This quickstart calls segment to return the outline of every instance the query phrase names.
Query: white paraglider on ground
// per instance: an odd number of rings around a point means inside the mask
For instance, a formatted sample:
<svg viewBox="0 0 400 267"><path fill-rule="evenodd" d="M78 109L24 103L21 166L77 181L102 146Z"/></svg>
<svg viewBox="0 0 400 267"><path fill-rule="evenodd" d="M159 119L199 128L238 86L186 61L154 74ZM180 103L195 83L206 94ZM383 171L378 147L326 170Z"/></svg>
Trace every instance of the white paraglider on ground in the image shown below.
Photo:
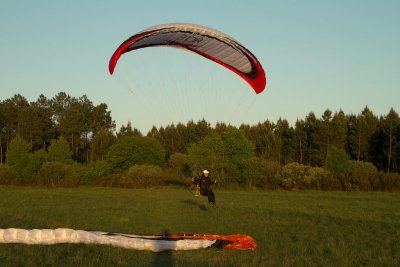
<svg viewBox="0 0 400 267"><path fill-rule="evenodd" d="M245 250L255 250L257 245L254 239L250 236L241 234L225 235L201 234L175 234L146 236L129 234L115 233L96 231L77 230L65 228L51 229L33 229L31 230L12 228L0 229L0 243L6 243L10 244L15 243L31 245L48 245L69 243L76 244L80 243L87 244L108 245L127 249L140 250L147 250L155 252L159 252L169 250L190 250L206 248L227 248Z"/></svg>
<svg viewBox="0 0 400 267"><path fill-rule="evenodd" d="M194 239L187 239L177 240L167 239L163 240L161 236L145 236L131 235L93 231L76 230L64 228L54 229L38 229L28 230L22 229L11 228L7 229L0 229L0 243L18 243L32 245L48 245L68 243L98 244L107 245L129 249L140 250L149 250L155 252L159 252L167 250L191 250L210 247L216 242L216 240Z"/></svg>

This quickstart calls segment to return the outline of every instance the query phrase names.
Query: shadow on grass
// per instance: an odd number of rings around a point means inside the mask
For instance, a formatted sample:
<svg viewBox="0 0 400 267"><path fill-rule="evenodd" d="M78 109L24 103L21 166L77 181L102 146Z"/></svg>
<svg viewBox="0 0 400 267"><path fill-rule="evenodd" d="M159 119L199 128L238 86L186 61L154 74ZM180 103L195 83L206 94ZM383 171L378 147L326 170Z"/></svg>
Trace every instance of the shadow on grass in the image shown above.
<svg viewBox="0 0 400 267"><path fill-rule="evenodd" d="M174 257L173 259L172 251L165 251L161 252L155 253L155 257L153 262L151 266L154 267L173 267L174 265ZM163 234L166 235L170 234L168 229L164 230Z"/></svg>
<svg viewBox="0 0 400 267"><path fill-rule="evenodd" d="M199 207L202 211L207 211L206 205L204 204L200 204L192 200L185 200L181 202L184 202L182 203L188 204Z"/></svg>

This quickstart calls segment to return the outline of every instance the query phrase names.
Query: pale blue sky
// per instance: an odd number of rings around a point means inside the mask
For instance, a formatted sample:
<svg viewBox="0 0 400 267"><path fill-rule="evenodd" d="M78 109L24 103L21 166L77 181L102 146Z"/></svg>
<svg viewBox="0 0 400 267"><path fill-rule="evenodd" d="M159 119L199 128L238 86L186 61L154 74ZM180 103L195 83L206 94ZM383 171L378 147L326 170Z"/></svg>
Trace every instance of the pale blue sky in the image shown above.
<svg viewBox="0 0 400 267"><path fill-rule="evenodd" d="M40 0L36 1L0 0L0 101L19 93L33 101L41 94L51 98L61 90L75 97L85 94L96 104L103 102L107 104L118 127L128 121L145 133L154 125L159 126L174 122L203 118L213 123L220 120L238 125L243 122L252 124L267 119L275 121L280 117L287 118L291 124L313 110L319 117L326 108L336 111L341 108L347 113L359 113L366 104L378 115L386 114L392 106L400 112L400 1L335 0L273 1L262 0L244 1L227 0L201 1L178 0L118 1L50 1ZM204 25L223 31L238 40L252 51L262 63L267 74L267 89L260 95L255 95L251 89L243 80L216 64L198 56L178 50L165 48L149 48L127 54L122 57L113 76L108 74L108 60L120 43L137 32L151 26L171 22L186 22Z"/></svg>

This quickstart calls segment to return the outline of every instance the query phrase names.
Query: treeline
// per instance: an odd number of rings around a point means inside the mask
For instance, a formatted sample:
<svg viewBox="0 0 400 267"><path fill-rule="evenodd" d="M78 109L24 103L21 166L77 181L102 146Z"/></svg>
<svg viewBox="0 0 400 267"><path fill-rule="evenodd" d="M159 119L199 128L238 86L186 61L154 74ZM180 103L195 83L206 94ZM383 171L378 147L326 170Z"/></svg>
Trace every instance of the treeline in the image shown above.
<svg viewBox="0 0 400 267"><path fill-rule="evenodd" d="M115 124L111 117L111 113L108 109L107 105L103 103L96 106L85 95L79 98L72 97L63 92L60 92L50 100L42 95L34 102L29 102L23 96L18 95L0 102L0 163L4 162L6 154L12 139L17 135L29 142L31 151L34 152L42 149L46 150L52 140L56 139L60 136L64 137L70 145L72 156L74 160L81 163L90 161L92 151L97 151L97 138L107 139L109 136L102 136L113 132L115 129Z"/></svg>
<svg viewBox="0 0 400 267"><path fill-rule="evenodd" d="M33 184L53 186L76 186L83 184L131 187L173 184L188 184L190 176L199 174L202 169L210 169L222 187L230 186L293 190L300 189L344 190L400 190L400 117L392 107L386 116L376 116L367 106L358 114L345 114L342 110L333 113L328 109L318 118L312 111L303 119L298 119L293 127L283 118L276 122L264 121L252 126L244 124L239 127L218 123L214 127L205 121L180 123L158 128L154 126L145 136L130 124L123 125L117 132L106 103L95 105L85 96L76 99L62 92L50 99L42 95L34 102L29 102L19 94L0 102L0 184Z"/></svg>

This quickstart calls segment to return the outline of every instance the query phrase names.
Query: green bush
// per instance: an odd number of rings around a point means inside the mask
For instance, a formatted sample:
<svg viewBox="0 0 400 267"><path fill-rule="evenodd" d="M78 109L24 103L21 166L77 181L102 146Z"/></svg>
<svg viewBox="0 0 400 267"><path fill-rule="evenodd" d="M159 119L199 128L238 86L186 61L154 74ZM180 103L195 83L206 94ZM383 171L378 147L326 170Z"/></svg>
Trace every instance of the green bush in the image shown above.
<svg viewBox="0 0 400 267"><path fill-rule="evenodd" d="M305 173L303 177L303 186L307 189L313 189L318 190L322 189L322 186L324 180L325 182L330 175L328 171L322 168L318 167L311 167L307 166Z"/></svg>
<svg viewBox="0 0 400 267"><path fill-rule="evenodd" d="M37 184L52 187L75 187L79 185L79 178L77 174L77 168L75 165L60 163L62 162L45 162L41 167L35 176L34 179Z"/></svg>
<svg viewBox="0 0 400 267"><path fill-rule="evenodd" d="M72 163L72 151L71 153L69 144L66 139L61 136L57 139L51 140L50 145L48 148L48 155L49 161L55 161L67 163Z"/></svg>
<svg viewBox="0 0 400 267"><path fill-rule="evenodd" d="M147 164L142 164L140 165L135 165L130 167L124 178L121 182L121 186L126 187L149 187L158 185L162 185L162 178L161 180L162 173L162 169L158 166L151 165Z"/></svg>
<svg viewBox="0 0 400 267"><path fill-rule="evenodd" d="M125 175L126 174L118 172L120 173L113 173L109 175L105 176L97 177L95 179L91 180L91 185L109 187L123 187L123 185L122 185L125 178Z"/></svg>
<svg viewBox="0 0 400 267"><path fill-rule="evenodd" d="M18 135L13 139L12 139L10 143L9 148L6 153L6 163L10 166L16 165L18 161L22 159L22 157L28 154L31 150L31 145L20 136Z"/></svg>
<svg viewBox="0 0 400 267"><path fill-rule="evenodd" d="M280 182L277 176L281 171L282 169L280 165L277 161L268 160L264 160L266 161L263 161L262 170L262 174L261 178L259 182L260 187L264 188L273 189L275 189L274 190L279 188Z"/></svg>
<svg viewBox="0 0 400 267"><path fill-rule="evenodd" d="M242 180L244 185L249 188L254 187L262 188L277 189L279 185L279 181L275 178L277 173L281 170L279 163L275 161L265 160L257 157L253 157L248 159L244 160L241 166L242 176Z"/></svg>
<svg viewBox="0 0 400 267"><path fill-rule="evenodd" d="M99 177L93 181L93 184L104 186L118 187L129 188L144 188L158 186L164 184L163 177L163 173L162 169L158 166L151 165L145 164L140 165L135 165L129 168L129 170L125 173L121 172L115 173L105 176Z"/></svg>
<svg viewBox="0 0 400 267"><path fill-rule="evenodd" d="M12 172L16 179L15 181L17 185L21 185L28 184L28 180L26 168L29 164L31 156L30 154L27 154L23 155L12 163Z"/></svg>
<svg viewBox="0 0 400 267"><path fill-rule="evenodd" d="M0 165L0 184L4 185L8 185L16 183L15 182L15 176L13 175L11 167L5 164L1 164L3 165Z"/></svg>
<svg viewBox="0 0 400 267"><path fill-rule="evenodd" d="M322 189L327 190L331 188L337 189L339 181L335 180L328 171L322 168L308 166L297 163L290 163L282 167L281 172L276 175L280 182L281 187L286 190L294 190L313 189L318 190ZM329 183L333 183L332 185Z"/></svg>
<svg viewBox="0 0 400 267"><path fill-rule="evenodd" d="M240 167L241 171L241 176L243 176L239 179L236 179L241 185L247 187L247 188L251 188L255 186L260 178L262 174L261 170L262 160L257 157L253 157L248 159L243 160Z"/></svg>
<svg viewBox="0 0 400 267"><path fill-rule="evenodd" d="M379 188L376 190L389 191L399 191L400 189L400 175L396 173L386 173L380 172L378 176L379 178Z"/></svg>
<svg viewBox="0 0 400 267"><path fill-rule="evenodd" d="M188 157L186 154L180 153L173 153L169 158L168 164L173 171L177 173L180 178L183 176L190 176L191 174L191 169L189 163Z"/></svg>
<svg viewBox="0 0 400 267"><path fill-rule="evenodd" d="M376 167L372 164L368 162L356 161L351 161L349 171L350 182L352 186L353 190L361 190L365 191L372 190L377 190L379 186L379 182L378 171Z"/></svg>
<svg viewBox="0 0 400 267"><path fill-rule="evenodd" d="M132 166L136 164L148 164L158 166L163 168L165 164L165 151L157 140L149 137L129 136L124 138L120 139L114 144L110 147L107 159L111 164L114 170L125 170Z"/></svg>
<svg viewBox="0 0 400 267"><path fill-rule="evenodd" d="M16 161L15 161L14 165L12 169L15 177L18 184L29 185L27 184L32 184L34 175L38 172L42 165L47 159L47 155L44 150L40 150L32 154L26 154Z"/></svg>
<svg viewBox="0 0 400 267"><path fill-rule="evenodd" d="M327 156L326 163L327 170L335 174L339 174L347 172L350 166L350 158L343 149L336 148L335 146L330 146L328 152Z"/></svg>
<svg viewBox="0 0 400 267"><path fill-rule="evenodd" d="M290 163L284 166L283 166L280 174L277 174L279 178L281 187L286 190L304 189L303 188L302 181L306 171L307 167L307 166L297 163Z"/></svg>
<svg viewBox="0 0 400 267"><path fill-rule="evenodd" d="M333 174L328 171L327 171L321 176L320 177L320 182L321 190L326 190L324 191L333 190L343 190L343 187L341 182L336 175Z"/></svg>
<svg viewBox="0 0 400 267"><path fill-rule="evenodd" d="M99 184L104 178L112 173L112 167L110 163L106 161L102 160L91 162L85 166L81 166L78 171L79 178L80 182L80 184Z"/></svg>
<svg viewBox="0 0 400 267"><path fill-rule="evenodd" d="M169 168L164 170L163 170L161 175L162 183L163 185L183 187L187 188L191 182L191 176L190 174L186 175L179 175L176 170Z"/></svg>

